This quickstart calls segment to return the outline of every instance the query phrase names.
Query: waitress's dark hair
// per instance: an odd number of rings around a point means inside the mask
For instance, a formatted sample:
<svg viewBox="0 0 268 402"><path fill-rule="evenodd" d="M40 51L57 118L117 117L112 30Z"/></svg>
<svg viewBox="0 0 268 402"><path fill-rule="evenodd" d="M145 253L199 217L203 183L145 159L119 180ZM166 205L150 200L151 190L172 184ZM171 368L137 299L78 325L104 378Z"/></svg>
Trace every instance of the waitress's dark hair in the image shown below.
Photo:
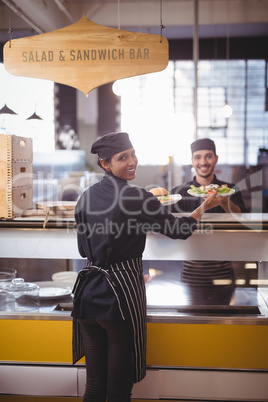
<svg viewBox="0 0 268 402"><path fill-rule="evenodd" d="M105 160L107 163L110 163L111 159L111 157L105 158L106 159L102 158L100 158L98 155L97 164L105 171L106 171L104 167L102 166L100 160L101 162L101 159Z"/></svg>

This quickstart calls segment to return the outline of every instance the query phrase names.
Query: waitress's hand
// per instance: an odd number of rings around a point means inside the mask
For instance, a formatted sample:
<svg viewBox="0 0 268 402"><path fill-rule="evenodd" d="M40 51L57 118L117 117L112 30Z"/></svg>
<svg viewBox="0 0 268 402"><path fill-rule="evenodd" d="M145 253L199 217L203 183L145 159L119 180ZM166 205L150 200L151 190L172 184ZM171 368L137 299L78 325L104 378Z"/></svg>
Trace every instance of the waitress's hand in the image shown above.
<svg viewBox="0 0 268 402"><path fill-rule="evenodd" d="M215 191L214 193L204 199L204 201L201 206L202 208L203 206L203 212L204 212L209 209L213 208L222 204L222 203L226 197L219 196L217 192Z"/></svg>
<svg viewBox="0 0 268 402"><path fill-rule="evenodd" d="M215 190L215 192L206 198L205 198L203 203L195 210L191 213L190 217L192 217L197 221L200 219L205 211L214 207L221 205L223 197L219 196L217 196L217 192Z"/></svg>

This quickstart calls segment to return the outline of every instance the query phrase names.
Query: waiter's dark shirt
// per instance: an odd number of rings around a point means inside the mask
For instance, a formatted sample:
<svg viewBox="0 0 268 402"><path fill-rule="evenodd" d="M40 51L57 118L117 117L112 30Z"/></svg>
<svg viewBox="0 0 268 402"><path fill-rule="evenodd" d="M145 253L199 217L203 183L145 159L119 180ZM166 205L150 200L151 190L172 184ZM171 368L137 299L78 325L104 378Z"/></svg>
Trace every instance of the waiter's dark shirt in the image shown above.
<svg viewBox="0 0 268 402"><path fill-rule="evenodd" d="M101 180L88 188L81 196L77 204L75 212L75 217L77 225L77 234L79 251L82 257L86 257L96 265L104 268L116 262L127 260L132 258L141 257L145 247L146 235L148 231L160 233L174 239L187 239L193 232L196 228L196 219L188 217L176 218L149 192L142 188L137 186L132 186L125 181L116 177L107 172Z"/></svg>
<svg viewBox="0 0 268 402"><path fill-rule="evenodd" d="M170 212L175 213L179 213L190 212L194 211L198 207L199 207L204 200L203 198L190 195L187 192L193 184L196 188L202 186L197 182L195 176L194 179L181 185L173 187L170 191L170 194L182 194L182 199L178 203L174 204L169 208ZM235 193L229 197L231 201L241 209L241 212L249 212L247 208L245 207L240 190L232 183L228 183L221 181L217 179L216 175L214 175L213 184L217 184L220 186L225 183L229 187L235 189ZM205 211L208 213L225 213L224 209L220 206L218 206Z"/></svg>

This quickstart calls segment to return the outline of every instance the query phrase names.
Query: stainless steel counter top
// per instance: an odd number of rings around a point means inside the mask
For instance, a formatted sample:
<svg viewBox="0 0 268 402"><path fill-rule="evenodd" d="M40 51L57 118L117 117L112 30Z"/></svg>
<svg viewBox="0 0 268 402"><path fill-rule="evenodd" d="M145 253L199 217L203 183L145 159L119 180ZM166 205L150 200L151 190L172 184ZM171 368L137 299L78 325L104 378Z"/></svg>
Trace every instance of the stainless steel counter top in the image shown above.
<svg viewBox="0 0 268 402"><path fill-rule="evenodd" d="M194 323L213 324L259 325L268 325L268 288L257 290L253 288L239 288L223 287L215 289L209 288L192 288L178 283L167 281L152 281L146 284L147 298L147 322L183 323L194 324ZM6 305L0 312L0 319L44 320L71 321L72 297L69 296L60 300L40 301L40 306L29 306L24 310L16 311L12 305Z"/></svg>

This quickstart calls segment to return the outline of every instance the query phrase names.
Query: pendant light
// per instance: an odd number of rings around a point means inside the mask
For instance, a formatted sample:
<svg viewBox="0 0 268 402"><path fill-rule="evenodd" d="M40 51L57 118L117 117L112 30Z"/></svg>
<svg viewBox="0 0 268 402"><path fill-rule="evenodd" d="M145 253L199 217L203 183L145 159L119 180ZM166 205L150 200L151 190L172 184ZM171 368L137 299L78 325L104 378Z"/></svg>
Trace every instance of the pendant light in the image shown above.
<svg viewBox="0 0 268 402"><path fill-rule="evenodd" d="M36 109L36 103L35 105L35 110L33 114L26 119L27 120L43 120L38 114L37 116Z"/></svg>
<svg viewBox="0 0 268 402"><path fill-rule="evenodd" d="M11 109L5 104L0 110L0 114L7 114L12 115L16 115L18 114Z"/></svg>
<svg viewBox="0 0 268 402"><path fill-rule="evenodd" d="M228 103L227 100L226 102L222 109L221 108L221 112L223 116L223 117L228 118L230 118L231 117L233 113L233 109L232 108Z"/></svg>
<svg viewBox="0 0 268 402"><path fill-rule="evenodd" d="M40 116L35 113L37 112L34 112L31 116L26 119L27 120L43 120Z"/></svg>

